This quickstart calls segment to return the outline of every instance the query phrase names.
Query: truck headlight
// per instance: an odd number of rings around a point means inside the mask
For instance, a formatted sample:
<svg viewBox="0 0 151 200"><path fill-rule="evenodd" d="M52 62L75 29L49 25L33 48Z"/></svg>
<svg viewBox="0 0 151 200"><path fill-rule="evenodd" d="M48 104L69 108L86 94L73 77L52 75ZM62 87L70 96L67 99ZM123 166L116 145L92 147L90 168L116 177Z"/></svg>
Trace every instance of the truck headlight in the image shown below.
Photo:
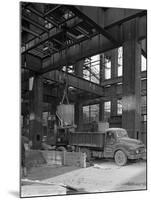
<svg viewBox="0 0 151 200"><path fill-rule="evenodd" d="M138 148L136 151L137 155L139 152Z"/></svg>

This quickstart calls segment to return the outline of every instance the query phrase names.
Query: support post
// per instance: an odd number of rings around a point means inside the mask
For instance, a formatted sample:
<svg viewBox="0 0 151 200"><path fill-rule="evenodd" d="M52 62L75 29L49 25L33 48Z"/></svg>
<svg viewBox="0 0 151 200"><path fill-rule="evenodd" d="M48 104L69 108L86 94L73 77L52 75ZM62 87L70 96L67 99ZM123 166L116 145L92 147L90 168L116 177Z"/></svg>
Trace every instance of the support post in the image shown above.
<svg viewBox="0 0 151 200"><path fill-rule="evenodd" d="M140 131L141 117L140 101L141 97L141 44L138 42L137 37L138 30L137 29L138 22L137 19L133 19L130 24L125 23L124 27L124 37L126 42L124 42L123 47L123 97L122 102L123 106L122 123L122 127L126 129L127 130L130 137L137 138L137 134L138 136Z"/></svg>
<svg viewBox="0 0 151 200"><path fill-rule="evenodd" d="M83 115L82 104L79 102L78 101L75 105L75 123L77 126L77 130L81 130L82 127L81 127L83 119ZM74 65L75 70L75 74L80 77L83 77L83 68L84 60L82 60L78 62Z"/></svg>
<svg viewBox="0 0 151 200"><path fill-rule="evenodd" d="M40 149L42 140L42 119L43 101L43 86L42 77L38 76L34 77L34 78L32 91L31 89L30 94L30 118L29 116L30 124L30 131L29 129L30 134L30 138L32 141L33 145L33 149Z"/></svg>

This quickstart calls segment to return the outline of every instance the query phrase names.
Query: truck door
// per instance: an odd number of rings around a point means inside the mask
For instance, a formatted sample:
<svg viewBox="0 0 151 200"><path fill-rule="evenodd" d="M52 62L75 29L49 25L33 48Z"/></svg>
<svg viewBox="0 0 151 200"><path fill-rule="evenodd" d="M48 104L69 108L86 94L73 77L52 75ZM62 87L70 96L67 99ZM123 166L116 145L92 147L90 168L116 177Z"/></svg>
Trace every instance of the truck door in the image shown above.
<svg viewBox="0 0 151 200"><path fill-rule="evenodd" d="M114 155L114 150L116 141L114 132L113 131L109 131L107 132L106 133L105 140L104 153L104 157L112 158Z"/></svg>

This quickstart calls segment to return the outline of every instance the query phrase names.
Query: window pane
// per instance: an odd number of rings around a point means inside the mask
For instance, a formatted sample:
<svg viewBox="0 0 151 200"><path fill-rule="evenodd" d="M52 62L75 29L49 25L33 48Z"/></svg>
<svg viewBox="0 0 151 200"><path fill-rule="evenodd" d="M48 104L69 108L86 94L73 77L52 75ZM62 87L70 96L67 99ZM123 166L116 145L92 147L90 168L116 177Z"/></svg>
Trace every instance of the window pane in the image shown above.
<svg viewBox="0 0 151 200"><path fill-rule="evenodd" d="M99 54L94 56L93 56L85 59L83 71L83 78L87 80L91 81L95 83L99 83L100 81L100 56Z"/></svg>
<svg viewBox="0 0 151 200"><path fill-rule="evenodd" d="M83 109L83 122L85 123L89 122L89 106L84 106Z"/></svg>
<svg viewBox="0 0 151 200"><path fill-rule="evenodd" d="M146 71L147 69L147 64L146 66L147 61L145 57L142 55L141 56L141 71Z"/></svg>
<svg viewBox="0 0 151 200"><path fill-rule="evenodd" d="M83 122L86 123L94 121L98 122L99 120L99 104L95 104L95 105L84 106L83 109Z"/></svg>
<svg viewBox="0 0 151 200"><path fill-rule="evenodd" d="M147 120L147 115L141 115L141 120L142 122L146 122Z"/></svg>
<svg viewBox="0 0 151 200"><path fill-rule="evenodd" d="M141 112L142 114L146 114L147 112L147 100L146 96L141 96Z"/></svg>
<svg viewBox="0 0 151 200"><path fill-rule="evenodd" d="M122 100L117 100L117 114L120 115L122 114Z"/></svg>
<svg viewBox="0 0 151 200"><path fill-rule="evenodd" d="M67 72L73 74L74 74L74 67L72 66L68 66L67 68Z"/></svg>
<svg viewBox="0 0 151 200"><path fill-rule="evenodd" d="M106 121L110 118L111 108L111 102L109 101L105 102L104 103L104 120L106 120Z"/></svg>
<svg viewBox="0 0 151 200"><path fill-rule="evenodd" d="M47 126L48 120L48 112L43 112L42 115L42 124L43 126Z"/></svg>
<svg viewBox="0 0 151 200"><path fill-rule="evenodd" d="M91 117L90 121L94 121L98 122L99 120L99 104L95 104L97 105L92 105L90 106L91 112Z"/></svg>
<svg viewBox="0 0 151 200"><path fill-rule="evenodd" d="M118 70L117 74L118 78L120 76L122 76L123 71L122 73L123 67L123 48L121 47L119 48L118 49Z"/></svg>
<svg viewBox="0 0 151 200"><path fill-rule="evenodd" d="M104 60L105 70L105 79L110 79L111 77L111 59L110 58L106 58L105 56Z"/></svg>

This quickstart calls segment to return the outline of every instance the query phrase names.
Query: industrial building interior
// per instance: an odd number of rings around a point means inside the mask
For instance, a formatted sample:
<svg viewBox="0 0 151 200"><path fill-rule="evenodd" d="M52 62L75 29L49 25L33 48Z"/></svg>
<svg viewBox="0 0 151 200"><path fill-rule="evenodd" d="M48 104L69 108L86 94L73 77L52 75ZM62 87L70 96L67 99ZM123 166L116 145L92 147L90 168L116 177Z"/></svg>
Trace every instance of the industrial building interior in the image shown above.
<svg viewBox="0 0 151 200"><path fill-rule="evenodd" d="M44 181L47 181L44 190L46 194L69 194L65 189L65 184L80 189L72 191L85 191L90 192L99 191L118 191L138 189L146 189L146 157L141 156L146 155L147 137L147 10L119 8L55 4L43 3L20 2L20 11L21 79L21 135L31 141L32 146L25 148L25 158L27 166L38 168L31 168L28 172L28 180L21 179L22 188L21 190L23 197L35 195L43 194ZM106 128L112 128L112 131L117 130L126 130L129 137L120 142L119 136L111 143L107 143L107 136L102 136L105 132ZM134 163L123 168L118 167L126 165L128 159L133 161L143 158L142 162ZM114 158L117 167L107 158ZM39 186L34 184L34 180L42 180L43 182L38 182ZM81 171L77 166L86 169ZM54 182L56 185L51 184L51 188L48 184ZM97 156L100 160L94 160ZM99 158L106 159L104 162ZM23 157L23 150L21 156L21 160ZM62 166L56 168L56 165ZM128 137L124 135L121 137Z"/></svg>
<svg viewBox="0 0 151 200"><path fill-rule="evenodd" d="M139 139L146 145L147 133L146 127L147 121L147 37L147 11L139 9L131 9L64 5L47 4L41 3L21 2L20 6L21 8L21 122L22 128L32 140L34 149L40 149L43 138L53 136L55 127L56 115L57 106L61 104L70 104L74 105L74 127L75 131L81 131L90 132L97 131L97 123L100 121L108 122L110 127L121 127L126 129L130 137Z"/></svg>

